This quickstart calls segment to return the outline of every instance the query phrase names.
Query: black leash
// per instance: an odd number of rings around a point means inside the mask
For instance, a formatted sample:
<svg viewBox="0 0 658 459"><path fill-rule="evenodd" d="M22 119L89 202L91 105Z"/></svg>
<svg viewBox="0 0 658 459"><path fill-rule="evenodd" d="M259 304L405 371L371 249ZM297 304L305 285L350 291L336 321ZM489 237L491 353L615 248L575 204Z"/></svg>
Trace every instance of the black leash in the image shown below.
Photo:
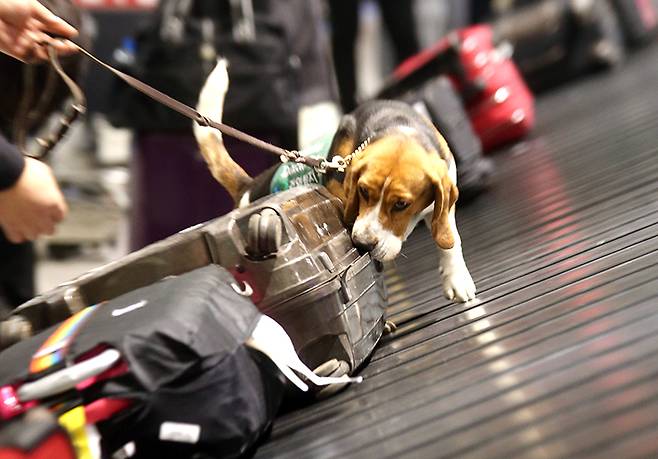
<svg viewBox="0 0 658 459"><path fill-rule="evenodd" d="M38 159L44 159L61 139L65 136L73 122L82 114L86 113L86 99L84 93L74 81L66 74L61 65L55 47L49 46L48 51L49 60L56 73L64 82L67 86L73 98L73 102L68 105L59 119L59 122L52 132L45 137L41 137L35 138L39 148L35 154L28 153L25 144L25 139L27 134L29 118L26 113L23 117L23 124L18 132L17 139L18 144L21 151L24 155ZM28 81L24 90L30 92L34 91L33 85L34 81L33 72L31 68L27 68L26 74L31 76L30 81ZM27 94L25 99L28 106L34 94ZM48 76L49 83L53 79ZM54 86L50 84L52 92Z"/></svg>
<svg viewBox="0 0 658 459"><path fill-rule="evenodd" d="M285 149L259 139L223 123L215 121L201 114L196 110L141 81L115 68L101 60L79 45L74 44L80 52L99 65L108 70L132 87L156 101L172 109L202 126L216 129L224 134L254 146L269 153L276 155L284 162L291 161L304 164L324 172L327 168L336 167L336 161L327 162L325 160L303 156L299 152ZM71 122L85 110L85 100L84 95L79 87L63 70L52 44L49 48L50 62L69 88L75 100L66 113L58 129L45 140L36 139L44 149L38 157L44 157L63 136L66 132Z"/></svg>
<svg viewBox="0 0 658 459"><path fill-rule="evenodd" d="M129 85L147 96L192 120L201 126L214 128L226 135L254 146L262 150L275 155L284 163L289 161L306 165L323 174L330 170L344 172L356 155L360 154L365 147L370 143L371 139L367 139L350 154L344 157L336 156L328 160L306 156L296 150L287 150L257 138L223 123L215 121L201 114L196 110L141 81L117 69L101 60L81 46L69 40L84 55L102 67L108 70ZM48 51L50 63L68 87L74 100L66 110L64 115L60 120L60 125L45 139L38 137L37 141L41 148L39 155L27 155L37 158L44 158L61 139L78 116L86 111L86 99L83 92L73 79L64 72L54 47L48 43Z"/></svg>

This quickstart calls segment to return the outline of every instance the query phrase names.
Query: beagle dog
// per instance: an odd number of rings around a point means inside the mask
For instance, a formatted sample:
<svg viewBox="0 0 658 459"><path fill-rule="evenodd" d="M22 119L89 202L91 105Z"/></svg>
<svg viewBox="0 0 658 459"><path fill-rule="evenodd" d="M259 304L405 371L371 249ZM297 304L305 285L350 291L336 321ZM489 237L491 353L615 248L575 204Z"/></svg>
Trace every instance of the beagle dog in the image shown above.
<svg viewBox="0 0 658 459"><path fill-rule="evenodd" d="M332 142L328 157L353 155L345 174L327 173L325 186L344 203L344 222L352 227L352 238L355 244L369 250L373 258L380 261L393 260L399 253L403 243L421 219L425 220L439 249L440 272L444 294L448 299L464 302L475 298L476 289L463 257L460 238L455 221L455 203L458 197L456 165L447 143L431 122L404 103L396 101L372 101L362 105L350 114L344 115ZM257 198L257 189L272 176L272 171L267 171L255 178L250 177L230 156L224 146L220 132L208 127L195 126L195 133L201 152L213 175L228 191L235 202L244 207ZM228 88L228 76L225 62L221 59L201 90L198 108L200 113L220 121L222 116L224 96Z"/></svg>

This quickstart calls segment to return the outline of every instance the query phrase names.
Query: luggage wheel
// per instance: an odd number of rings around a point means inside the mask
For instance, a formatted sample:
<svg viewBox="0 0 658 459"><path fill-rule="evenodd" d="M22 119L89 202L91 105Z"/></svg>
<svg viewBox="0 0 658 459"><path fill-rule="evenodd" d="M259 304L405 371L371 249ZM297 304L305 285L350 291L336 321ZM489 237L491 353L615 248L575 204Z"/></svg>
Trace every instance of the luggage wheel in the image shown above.
<svg viewBox="0 0 658 459"><path fill-rule="evenodd" d="M0 350L7 348L16 343L32 336L33 332L32 325L25 319L19 316L13 316L1 322L0 323Z"/></svg>
<svg viewBox="0 0 658 459"><path fill-rule="evenodd" d="M346 361L334 359L332 359L322 364L313 370L314 373L320 376L326 376L339 377L349 373L350 367ZM345 383L343 384L334 384L320 388L315 394L316 400L321 400L329 397L344 389L349 383Z"/></svg>
<svg viewBox="0 0 658 459"><path fill-rule="evenodd" d="M392 333L396 331L397 330L397 326L394 322L386 320L384 327L384 334L387 335Z"/></svg>
<svg viewBox="0 0 658 459"><path fill-rule="evenodd" d="M276 253L281 245L283 232L282 222L278 215L274 210L266 208L259 213L251 215L248 222L247 239L247 252L252 256L262 258Z"/></svg>

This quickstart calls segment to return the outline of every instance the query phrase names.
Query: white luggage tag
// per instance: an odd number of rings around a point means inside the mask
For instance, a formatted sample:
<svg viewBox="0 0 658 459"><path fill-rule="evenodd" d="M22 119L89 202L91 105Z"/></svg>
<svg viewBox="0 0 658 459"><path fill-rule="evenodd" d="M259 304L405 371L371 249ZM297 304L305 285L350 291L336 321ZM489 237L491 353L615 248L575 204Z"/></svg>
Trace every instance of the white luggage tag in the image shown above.
<svg viewBox="0 0 658 459"><path fill-rule="evenodd" d="M289 337L283 328L277 322L266 315L262 315L251 336L246 342L247 345L264 353L271 359L286 377L302 391L308 391L308 387L292 370L296 371L303 375L315 385L320 386L349 383L359 383L363 381L362 377L351 377L347 375L339 377L321 377L312 372L299 358Z"/></svg>

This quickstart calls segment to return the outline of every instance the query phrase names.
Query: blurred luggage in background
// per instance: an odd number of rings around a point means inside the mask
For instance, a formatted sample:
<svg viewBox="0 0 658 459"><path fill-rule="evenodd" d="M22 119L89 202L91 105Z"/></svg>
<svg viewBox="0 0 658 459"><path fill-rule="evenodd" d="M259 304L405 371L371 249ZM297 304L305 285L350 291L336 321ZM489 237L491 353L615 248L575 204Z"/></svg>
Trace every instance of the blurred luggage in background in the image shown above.
<svg viewBox="0 0 658 459"><path fill-rule="evenodd" d="M543 0L503 15L492 22L495 44L508 43L512 48L513 57L529 86L536 91L544 90L597 69L611 67L620 63L624 55L624 41L618 18L608 0Z"/></svg>
<svg viewBox="0 0 658 459"><path fill-rule="evenodd" d="M618 14L627 43L631 46L638 46L646 44L656 37L658 30L658 1L654 0L611 0L613 6Z"/></svg>
<svg viewBox="0 0 658 459"><path fill-rule="evenodd" d="M474 129L481 141L485 151L490 151L504 144L523 137L531 130L534 124L534 99L514 64L504 50L494 47L492 27L485 25L478 25L455 31L432 46L406 61L396 69L377 97L384 98L396 97L441 74L449 75L461 97Z"/></svg>

